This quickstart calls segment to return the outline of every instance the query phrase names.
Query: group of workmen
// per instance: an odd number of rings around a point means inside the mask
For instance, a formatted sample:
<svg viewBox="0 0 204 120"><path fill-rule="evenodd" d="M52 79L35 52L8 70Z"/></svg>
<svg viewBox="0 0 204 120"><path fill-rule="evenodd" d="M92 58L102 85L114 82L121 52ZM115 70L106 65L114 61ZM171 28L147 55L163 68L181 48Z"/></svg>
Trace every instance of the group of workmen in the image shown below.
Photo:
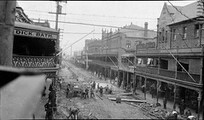
<svg viewBox="0 0 204 120"><path fill-rule="evenodd" d="M81 97L82 98L84 99L96 97L95 96L94 92L96 85L95 81L91 83L90 87L91 88L87 87L82 90ZM89 93L90 91L90 95L89 97Z"/></svg>

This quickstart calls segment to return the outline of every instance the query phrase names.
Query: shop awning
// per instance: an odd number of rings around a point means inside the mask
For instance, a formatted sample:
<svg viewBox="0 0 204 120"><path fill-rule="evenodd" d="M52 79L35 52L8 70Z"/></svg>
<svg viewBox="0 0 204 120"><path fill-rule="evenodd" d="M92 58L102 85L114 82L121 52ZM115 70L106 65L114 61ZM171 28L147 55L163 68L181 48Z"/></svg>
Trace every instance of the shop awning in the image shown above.
<svg viewBox="0 0 204 120"><path fill-rule="evenodd" d="M36 25L24 23L15 21L15 27L29 29L37 30L42 31L52 32L56 32L57 34L58 31L54 29L46 27Z"/></svg>
<svg viewBox="0 0 204 120"><path fill-rule="evenodd" d="M128 53L126 53L120 56L124 57L134 57L134 54Z"/></svg>

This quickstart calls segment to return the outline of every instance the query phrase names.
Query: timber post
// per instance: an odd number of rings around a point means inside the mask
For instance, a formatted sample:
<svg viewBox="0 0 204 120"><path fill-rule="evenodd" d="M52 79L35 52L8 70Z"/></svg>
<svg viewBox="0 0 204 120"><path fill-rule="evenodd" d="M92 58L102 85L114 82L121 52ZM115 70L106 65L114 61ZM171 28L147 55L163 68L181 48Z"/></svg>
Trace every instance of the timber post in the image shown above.
<svg viewBox="0 0 204 120"><path fill-rule="evenodd" d="M12 62L13 48L14 30L15 14L16 2L15 0L13 1L0 1L0 52L0 65L7 66L12 66Z"/></svg>

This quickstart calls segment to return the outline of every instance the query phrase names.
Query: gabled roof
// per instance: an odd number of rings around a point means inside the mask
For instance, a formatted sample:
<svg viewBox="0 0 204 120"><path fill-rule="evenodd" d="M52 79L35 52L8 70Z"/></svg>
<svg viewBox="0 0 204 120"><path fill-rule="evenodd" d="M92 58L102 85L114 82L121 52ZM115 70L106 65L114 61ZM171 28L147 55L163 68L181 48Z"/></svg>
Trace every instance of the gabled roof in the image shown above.
<svg viewBox="0 0 204 120"><path fill-rule="evenodd" d="M174 13L174 15L177 11L173 6L169 5L166 6L168 10L170 13ZM183 6L175 6L176 8L180 10L182 7Z"/></svg>
<svg viewBox="0 0 204 120"><path fill-rule="evenodd" d="M174 17L174 21L168 25L173 24L184 21L194 18L198 17L198 2L194 2L185 6L179 7L179 11L178 11L174 8L173 8L175 12L176 10ZM185 17L186 16L188 17Z"/></svg>

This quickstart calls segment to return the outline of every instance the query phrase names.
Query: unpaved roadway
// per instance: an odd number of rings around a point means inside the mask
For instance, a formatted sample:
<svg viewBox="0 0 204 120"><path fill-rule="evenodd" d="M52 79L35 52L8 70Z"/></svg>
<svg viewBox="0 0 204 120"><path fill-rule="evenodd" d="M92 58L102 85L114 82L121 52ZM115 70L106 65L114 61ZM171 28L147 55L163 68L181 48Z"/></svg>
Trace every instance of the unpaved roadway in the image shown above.
<svg viewBox="0 0 204 120"><path fill-rule="evenodd" d="M79 81L77 82L81 83L85 82L89 83L90 81L94 81L104 87L105 86L107 85L112 86L113 90L113 94L114 94L122 92L124 91L112 85L111 84L94 76L89 72L81 68L78 68L72 64L67 61L63 63L67 66L66 67L61 69L59 73L60 76L63 76L65 83L63 83L64 87L65 88L58 92L58 104L59 106L57 115L55 115L55 118L65 118L66 114L68 115L67 109L73 106L77 107L81 110L80 111L79 115L83 116L93 116L99 119L150 119L150 118L146 116L136 107L134 107L123 102L118 104L114 101L110 101L107 97L109 95L105 95L102 97L98 97L97 94L95 98L82 99L78 97L73 98L69 99L65 97L65 93L66 85L69 82L76 82L76 77L77 77Z"/></svg>

